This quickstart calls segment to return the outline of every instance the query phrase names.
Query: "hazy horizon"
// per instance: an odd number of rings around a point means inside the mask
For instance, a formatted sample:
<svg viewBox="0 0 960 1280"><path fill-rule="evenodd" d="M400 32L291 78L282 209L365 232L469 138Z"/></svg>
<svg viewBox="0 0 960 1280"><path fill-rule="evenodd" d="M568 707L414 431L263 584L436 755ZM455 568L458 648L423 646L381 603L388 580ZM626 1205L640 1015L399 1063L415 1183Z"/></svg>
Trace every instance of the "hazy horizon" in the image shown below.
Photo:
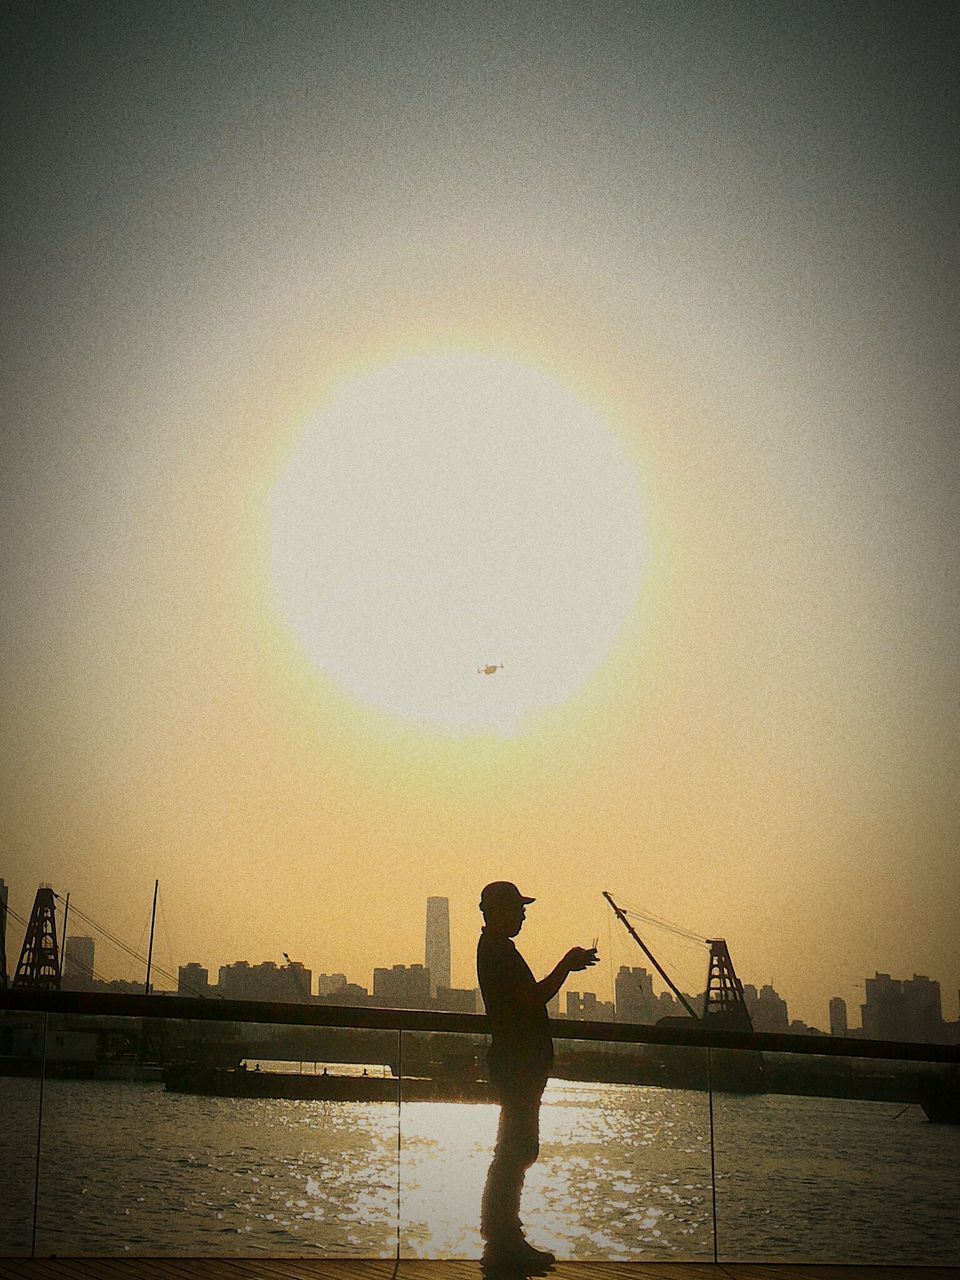
<svg viewBox="0 0 960 1280"><path fill-rule="evenodd" d="M960 586L956 74L960 11L948 4L671 5L243 4L4 8L4 171L2 437L2 873L23 916L43 880L136 946L160 878L171 963L293 958L353 977L422 957L425 897L450 897L454 984L470 987L482 884L507 877L536 899L518 945L536 971L600 936L598 993L608 999L609 965L642 964L600 898L602 889L706 937L725 936L742 980L775 985L796 1017L823 1027L832 994L858 1008L856 984L875 971L937 978L952 1017L958 987ZM706 959L650 938L683 989L701 990Z"/></svg>
<svg viewBox="0 0 960 1280"><path fill-rule="evenodd" d="M311 995L316 996L317 978L343 972L325 967L322 957L313 964L279 950L275 955L208 958L206 962L171 951L171 935L164 903L159 900L151 991L176 992L179 966L197 962L208 971L210 984L217 985L220 968L244 961L252 966L272 961L280 971L289 962L302 964L311 974ZM565 992L589 992L608 1002L615 1002L614 982L621 966L644 969L651 977L655 995L672 992L645 954L622 932L620 923L609 926L605 934L596 933L602 963L584 974L572 974L558 994L561 1016L565 1016ZM700 944L679 937L668 921L663 928L636 915L631 907L624 905L635 929L674 982L689 997L700 998L706 989L709 945L705 938ZM121 939L140 959L133 958L97 929L97 925L109 930L109 922L77 919L76 903L72 921L68 913L67 937L92 937L95 943L94 977L102 981L122 980L141 983L145 981L147 921L135 946L131 939ZM373 969L426 964L422 947L420 956L373 958L365 973L343 973L347 981L365 988L373 996ZM853 995L845 998L850 1028L857 1028L864 982L838 977L836 994L843 990ZM11 946L13 938L22 941L28 916L14 907L20 919L8 921L7 949L8 975L12 980L20 948ZM451 952L468 957L461 981L453 971L451 987L479 991L470 946L455 945L451 935ZM788 999L788 1015L829 1034L829 1009L801 1017ZM936 973L924 976L940 983L943 1020L951 1021L954 994ZM737 972L742 982L759 990L768 984L783 998L783 993L774 974L764 978ZM63 894L57 904L58 942L63 949ZM522 953L528 949L527 923L515 940ZM889 975L896 980L917 978L916 971ZM696 959L703 961L698 985ZM863 979L875 976L865 971Z"/></svg>

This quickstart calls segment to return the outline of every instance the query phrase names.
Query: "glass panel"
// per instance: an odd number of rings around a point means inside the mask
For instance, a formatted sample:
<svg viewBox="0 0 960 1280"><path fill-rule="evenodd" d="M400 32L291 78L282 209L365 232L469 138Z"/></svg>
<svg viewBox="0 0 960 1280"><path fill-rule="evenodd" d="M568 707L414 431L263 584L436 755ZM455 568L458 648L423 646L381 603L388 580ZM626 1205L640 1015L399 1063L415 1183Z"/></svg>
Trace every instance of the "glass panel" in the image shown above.
<svg viewBox="0 0 960 1280"><path fill-rule="evenodd" d="M957 1073L932 1064L766 1053L756 1092L722 1092L722 1077L736 1074L736 1060L754 1056L713 1051L714 1073L721 1086L714 1098L718 1208L718 1240L720 1261L956 1264L960 1258L955 1216L960 1198L960 1127L930 1122L918 1101L925 1080L938 1085L934 1092L957 1105L960 1089Z"/></svg>
<svg viewBox="0 0 960 1280"><path fill-rule="evenodd" d="M40 1097L41 1050L43 1035L43 1015L0 1011L0 1167L3 1171L3 1194L0 1198L0 1256L23 1256L31 1253Z"/></svg>
<svg viewBox="0 0 960 1280"><path fill-rule="evenodd" d="M702 1050L647 1047L557 1040L555 1071L545 1090L540 1111L539 1156L526 1174L520 1213L530 1242L562 1259L712 1259L713 1244L705 1054ZM480 1205L497 1138L499 1110L489 1091L475 1083L484 1073L486 1037L405 1034L402 1119L401 1256L478 1258L481 1252ZM440 1100L460 1080L462 1101ZM444 1089L431 1088L430 1079L444 1083Z"/></svg>
<svg viewBox="0 0 960 1280"><path fill-rule="evenodd" d="M480 1205L486 1171L496 1132L497 1119L489 1086L481 1076L487 1041L485 1036L404 1032L401 1122L401 1256L421 1258L479 1258L482 1246L479 1231Z"/></svg>
<svg viewBox="0 0 960 1280"><path fill-rule="evenodd" d="M395 1250L398 1125L396 1062L398 1033L212 1022L86 1017L50 1017L37 1249L39 1254L161 1255L392 1256Z"/></svg>

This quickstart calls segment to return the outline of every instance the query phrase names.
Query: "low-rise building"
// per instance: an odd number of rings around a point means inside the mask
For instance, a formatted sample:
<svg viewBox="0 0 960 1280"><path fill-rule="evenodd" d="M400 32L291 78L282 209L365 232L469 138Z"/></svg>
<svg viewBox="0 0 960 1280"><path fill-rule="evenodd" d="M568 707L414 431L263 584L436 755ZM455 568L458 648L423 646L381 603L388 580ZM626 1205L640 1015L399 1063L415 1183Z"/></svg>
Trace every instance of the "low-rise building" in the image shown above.
<svg viewBox="0 0 960 1280"><path fill-rule="evenodd" d="M890 974L876 972L874 977L865 980L865 1003L861 1006L863 1034L869 1038L941 1043L948 1037L942 1014L940 983L922 975L914 974L912 979L903 980L893 979Z"/></svg>
<svg viewBox="0 0 960 1280"><path fill-rule="evenodd" d="M306 1001L310 999L311 972L298 962L293 962L281 967L271 960L252 966L246 961L242 960L220 967L217 986L217 995L226 999L285 1002Z"/></svg>
<svg viewBox="0 0 960 1280"><path fill-rule="evenodd" d="M62 989L70 991L89 991L93 989L93 985L96 980L94 975L95 941L92 937L82 936L67 936L64 949L64 961L61 982Z"/></svg>
<svg viewBox="0 0 960 1280"><path fill-rule="evenodd" d="M177 994L183 996L208 997L211 993L208 970L196 962L191 962L178 968L178 981Z"/></svg>
<svg viewBox="0 0 960 1280"><path fill-rule="evenodd" d="M348 984L344 973L327 974L322 973L317 975L316 984L316 994L320 997L328 996Z"/></svg>
<svg viewBox="0 0 960 1280"><path fill-rule="evenodd" d="M390 968L375 968L373 972L373 1003L382 1007L399 1008L426 1009L430 1007L430 971L418 963L410 966L395 965Z"/></svg>
<svg viewBox="0 0 960 1280"><path fill-rule="evenodd" d="M436 989L435 1006L438 1010L455 1012L472 1013L477 1012L476 993L473 989L460 989L439 985Z"/></svg>
<svg viewBox="0 0 960 1280"><path fill-rule="evenodd" d="M600 1000L594 992L585 992L567 991L566 996L566 1015L568 1019L588 1021L608 1021L612 1022L616 1020L616 1012L614 1003Z"/></svg>

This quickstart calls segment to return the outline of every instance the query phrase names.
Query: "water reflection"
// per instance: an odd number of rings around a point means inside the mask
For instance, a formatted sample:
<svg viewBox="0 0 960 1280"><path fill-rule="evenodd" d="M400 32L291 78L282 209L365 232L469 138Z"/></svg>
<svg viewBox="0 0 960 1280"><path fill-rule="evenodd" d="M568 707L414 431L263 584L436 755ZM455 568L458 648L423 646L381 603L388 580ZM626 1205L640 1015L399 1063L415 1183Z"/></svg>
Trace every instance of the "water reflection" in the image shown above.
<svg viewBox="0 0 960 1280"><path fill-rule="evenodd" d="M953 1126L929 1124L920 1106L858 1100L772 1095L753 1096L717 1095L715 1102L718 1180L718 1232L721 1254L749 1261L819 1262L849 1261L957 1264L960 1255L956 1208L960 1200L960 1130Z"/></svg>
<svg viewBox="0 0 960 1280"><path fill-rule="evenodd" d="M712 1256L706 1111L704 1096L625 1086L550 1082L541 1112L541 1154L527 1178L521 1214L531 1241L563 1258L704 1258ZM482 1246L477 1221L481 1193L496 1137L497 1109L491 1106L440 1104L403 1105L402 1246L404 1257L478 1257Z"/></svg>
<svg viewBox="0 0 960 1280"><path fill-rule="evenodd" d="M38 1253L393 1256L397 1226L397 1108L393 1105L198 1097L164 1092L161 1085L48 1080L46 1085ZM770 1095L716 1097L720 1258L957 1263L955 1207L960 1197L960 1132L951 1126L927 1124L919 1107ZM542 1155L528 1177L522 1213L532 1241L564 1258L700 1260L713 1257L706 1095L651 1087L550 1082L541 1115ZM479 1257L479 1199L496 1136L497 1109L487 1104L410 1103L402 1106L402 1245L405 1256ZM29 1246L37 1082L5 1080L2 1132L7 1183L4 1252L22 1252ZM18 1186L25 1204L11 1217Z"/></svg>
<svg viewBox="0 0 960 1280"><path fill-rule="evenodd" d="M39 1080L31 1078L1 1077L0 1082L0 1166L3 1172L3 1194L0 1198L0 1255L14 1256L29 1254L32 1237L39 1097Z"/></svg>
<svg viewBox="0 0 960 1280"><path fill-rule="evenodd" d="M395 1249L397 1113L389 1106L347 1106L331 1103L196 1097L163 1092L162 1087L102 1082L47 1082L38 1248L41 1253L323 1253L371 1257L391 1255Z"/></svg>

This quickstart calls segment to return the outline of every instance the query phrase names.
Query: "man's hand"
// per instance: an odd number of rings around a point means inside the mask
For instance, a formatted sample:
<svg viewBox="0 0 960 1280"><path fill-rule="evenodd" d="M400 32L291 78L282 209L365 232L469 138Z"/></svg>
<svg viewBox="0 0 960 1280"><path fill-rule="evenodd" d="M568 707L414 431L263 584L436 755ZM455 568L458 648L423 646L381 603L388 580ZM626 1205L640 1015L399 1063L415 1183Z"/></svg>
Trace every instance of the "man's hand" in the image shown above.
<svg viewBox="0 0 960 1280"><path fill-rule="evenodd" d="M574 947L565 954L564 963L568 972L581 971L598 963L599 958L595 948L587 949L579 947Z"/></svg>
<svg viewBox="0 0 960 1280"><path fill-rule="evenodd" d="M535 989L539 1000L546 1004L559 990L571 972L584 970L596 964L599 958L595 946L589 949L575 947L568 951L549 974L536 985Z"/></svg>

